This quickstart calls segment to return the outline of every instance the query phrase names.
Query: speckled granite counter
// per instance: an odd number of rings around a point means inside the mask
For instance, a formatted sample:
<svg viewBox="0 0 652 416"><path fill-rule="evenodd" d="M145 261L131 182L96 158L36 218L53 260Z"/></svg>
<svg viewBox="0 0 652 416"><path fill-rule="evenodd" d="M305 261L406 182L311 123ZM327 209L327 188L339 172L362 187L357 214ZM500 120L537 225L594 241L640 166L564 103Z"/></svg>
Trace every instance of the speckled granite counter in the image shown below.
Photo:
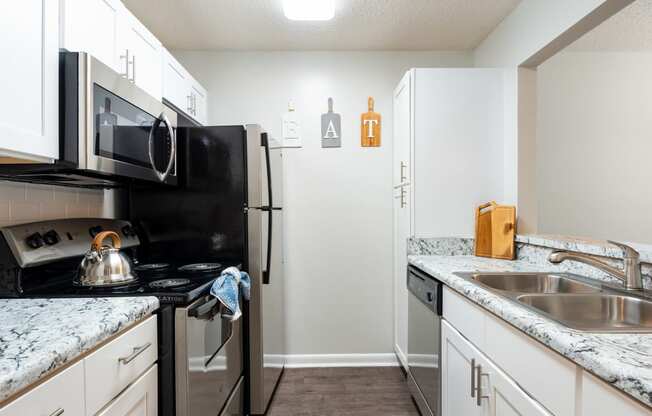
<svg viewBox="0 0 652 416"><path fill-rule="evenodd" d="M578 332L562 326L535 313L505 298L492 293L477 285L452 273L457 272L490 271L563 271L556 266L539 264L526 260L509 261L475 257L471 255L445 256L423 255L411 255L409 262L440 280L452 289L541 342L612 385L651 407L652 405L652 334L599 334Z"/></svg>
<svg viewBox="0 0 652 416"><path fill-rule="evenodd" d="M113 298L41 299L0 299L0 402L43 377L52 371L57 369L131 324L150 314L160 306L156 297L131 297L125 298L111 297Z"/></svg>

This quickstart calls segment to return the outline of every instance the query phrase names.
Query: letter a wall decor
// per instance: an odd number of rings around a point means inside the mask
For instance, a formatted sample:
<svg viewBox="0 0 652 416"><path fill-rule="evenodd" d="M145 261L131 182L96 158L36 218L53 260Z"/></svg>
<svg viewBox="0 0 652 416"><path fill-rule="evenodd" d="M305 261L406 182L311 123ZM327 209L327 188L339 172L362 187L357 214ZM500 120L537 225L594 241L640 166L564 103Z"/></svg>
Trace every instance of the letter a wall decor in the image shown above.
<svg viewBox="0 0 652 416"><path fill-rule="evenodd" d="M373 97L368 97L368 112L361 115L361 147L380 147L381 143L381 115L375 112L374 111L374 101Z"/></svg>
<svg viewBox="0 0 652 416"><path fill-rule="evenodd" d="M341 115L333 112L333 99L329 97L328 100L328 112L321 115L321 126L322 148L330 148L341 147Z"/></svg>

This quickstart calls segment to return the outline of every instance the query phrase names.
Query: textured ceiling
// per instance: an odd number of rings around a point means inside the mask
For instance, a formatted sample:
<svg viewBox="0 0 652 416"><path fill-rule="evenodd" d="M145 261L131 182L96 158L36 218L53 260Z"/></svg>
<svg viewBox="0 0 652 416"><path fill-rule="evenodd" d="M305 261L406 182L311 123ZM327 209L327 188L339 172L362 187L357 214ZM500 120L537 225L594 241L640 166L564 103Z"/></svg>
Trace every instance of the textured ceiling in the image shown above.
<svg viewBox="0 0 652 416"><path fill-rule="evenodd" d="M518 4L521 0L335 0L336 11L334 20L323 22L300 22L286 20L282 8L282 0L123 0L128 8L170 49L219 50L470 50L477 46L506 15Z"/></svg>
<svg viewBox="0 0 652 416"><path fill-rule="evenodd" d="M652 51L652 0L638 0L633 3L579 39L566 49L571 51Z"/></svg>

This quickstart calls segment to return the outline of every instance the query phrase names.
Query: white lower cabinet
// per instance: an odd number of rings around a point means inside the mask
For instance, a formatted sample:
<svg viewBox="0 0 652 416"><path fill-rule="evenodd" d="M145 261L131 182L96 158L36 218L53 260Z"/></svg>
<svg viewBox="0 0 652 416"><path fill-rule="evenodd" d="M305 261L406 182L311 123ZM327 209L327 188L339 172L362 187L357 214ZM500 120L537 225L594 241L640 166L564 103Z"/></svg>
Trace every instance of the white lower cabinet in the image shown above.
<svg viewBox="0 0 652 416"><path fill-rule="evenodd" d="M449 416L459 415L472 416L482 415L481 407L486 404L481 402L481 406L477 405L474 395L475 387L475 379L474 366L479 356L478 351L445 321L442 321L441 373L442 377L442 416Z"/></svg>
<svg viewBox="0 0 652 416"><path fill-rule="evenodd" d="M158 358L157 337L157 316L151 316L61 372L16 399L0 409L0 416L158 416L158 368L156 362Z"/></svg>
<svg viewBox="0 0 652 416"><path fill-rule="evenodd" d="M478 350L447 322L442 321L442 416L449 416L463 415L468 416L547 416L551 415L493 363Z"/></svg>
<svg viewBox="0 0 652 416"><path fill-rule="evenodd" d="M574 363L485 310L446 286L443 295L442 343L441 347L442 401L442 416L545 416L605 416L620 415L635 416L652 415L651 409L585 371Z"/></svg>
<svg viewBox="0 0 652 416"><path fill-rule="evenodd" d="M615 391L611 386L585 371L582 371L582 389L581 410L578 414L578 416L648 416L652 415L652 409L648 408L642 406L631 398L622 393Z"/></svg>
<svg viewBox="0 0 652 416"><path fill-rule="evenodd" d="M0 416L85 416L84 397L84 373L83 360L64 370L60 373L36 387L28 393L20 397L5 407L0 409Z"/></svg>
<svg viewBox="0 0 652 416"><path fill-rule="evenodd" d="M115 399L96 415L99 416L158 416L158 387L157 382L158 378L157 365L153 365L148 371L139 378Z"/></svg>

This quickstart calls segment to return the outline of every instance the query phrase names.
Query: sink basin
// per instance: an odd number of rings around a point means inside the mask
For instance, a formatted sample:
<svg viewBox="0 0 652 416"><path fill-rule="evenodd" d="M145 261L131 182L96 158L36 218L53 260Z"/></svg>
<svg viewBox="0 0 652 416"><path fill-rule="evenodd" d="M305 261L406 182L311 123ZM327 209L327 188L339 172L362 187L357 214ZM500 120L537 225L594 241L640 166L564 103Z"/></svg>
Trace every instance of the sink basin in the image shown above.
<svg viewBox="0 0 652 416"><path fill-rule="evenodd" d="M472 280L495 290L507 292L513 292L539 294L566 293L599 293L600 289L578 281L569 279L562 274L540 273L478 273L472 275Z"/></svg>
<svg viewBox="0 0 652 416"><path fill-rule="evenodd" d="M565 295L522 295L516 298L519 302L568 327L579 330L594 332L621 332L625 333L646 332L652 332L652 302L629 296L610 294L599 294Z"/></svg>

